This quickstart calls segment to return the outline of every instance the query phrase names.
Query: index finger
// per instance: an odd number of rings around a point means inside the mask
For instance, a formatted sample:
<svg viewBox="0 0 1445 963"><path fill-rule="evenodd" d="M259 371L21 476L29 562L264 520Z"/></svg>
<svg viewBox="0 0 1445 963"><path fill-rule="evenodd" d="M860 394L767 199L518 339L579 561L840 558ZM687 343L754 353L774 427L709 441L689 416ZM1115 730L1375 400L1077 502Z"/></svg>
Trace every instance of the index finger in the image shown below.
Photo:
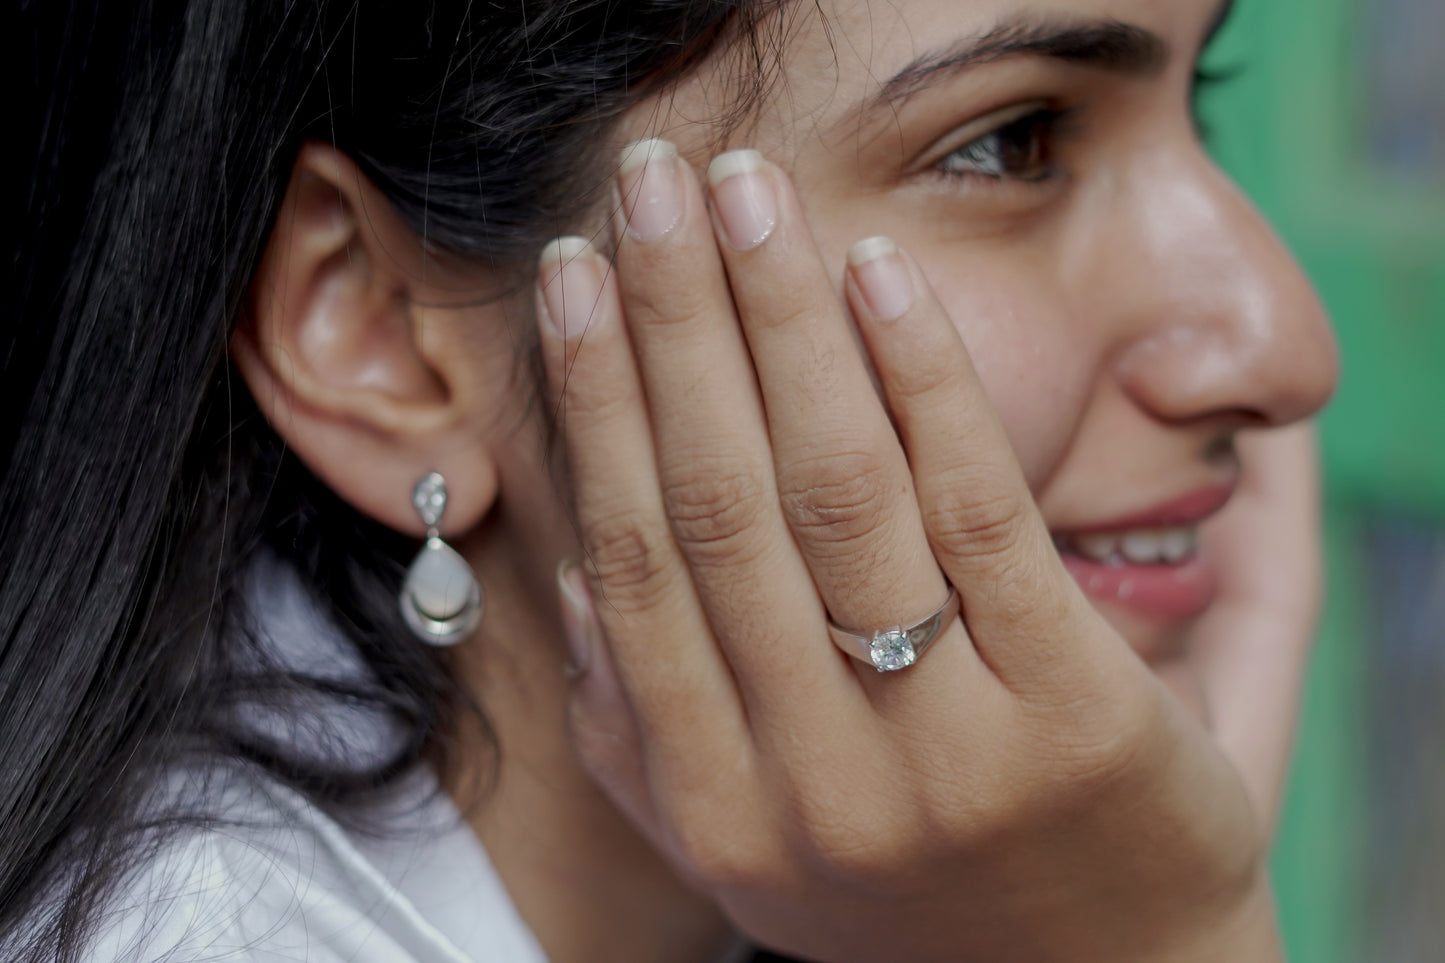
<svg viewBox="0 0 1445 963"><path fill-rule="evenodd" d="M847 291L904 444L929 540L939 563L960 594L965 622L978 652L1006 685L1015 689L1039 682L1053 689L1060 679L1077 686L1080 656L1126 654L1128 650L1093 611L1063 567L1004 430L982 386L964 344L915 263L886 237L860 242L850 254Z"/></svg>

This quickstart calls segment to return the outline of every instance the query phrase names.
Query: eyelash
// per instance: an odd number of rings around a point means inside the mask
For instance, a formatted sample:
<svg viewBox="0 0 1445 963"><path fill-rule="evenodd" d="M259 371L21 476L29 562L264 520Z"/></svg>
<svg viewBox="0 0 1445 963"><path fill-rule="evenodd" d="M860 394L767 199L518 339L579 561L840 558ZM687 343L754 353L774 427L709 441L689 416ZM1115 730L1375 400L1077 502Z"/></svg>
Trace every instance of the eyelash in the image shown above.
<svg viewBox="0 0 1445 963"><path fill-rule="evenodd" d="M1076 119L1078 108L1041 107L1021 117L1010 121L953 150L934 165L934 170L943 177L954 179L977 178L996 183L1010 181L1026 184L1040 184L1054 179L1060 171L1050 156L1069 131L1069 121ZM1239 71L1197 67L1191 84L1191 115L1200 140L1207 142L1209 131L1202 118L1201 107L1203 95L1234 79ZM1017 153L1020 143L1024 145L1021 154Z"/></svg>
<svg viewBox="0 0 1445 963"><path fill-rule="evenodd" d="M1211 129L1204 119L1202 106L1205 95L1212 92L1236 79L1242 71L1238 66L1224 68L1197 66L1194 71L1190 94L1191 115L1196 133L1202 143L1208 144L1211 138Z"/></svg>
<svg viewBox="0 0 1445 963"><path fill-rule="evenodd" d="M1058 169L1049 155L1067 133L1068 121L1076 116L1077 108L1040 107L1036 110L1001 125L950 152L934 165L934 170L941 176L954 179L977 178L993 182L1013 181L1029 184L1046 182L1058 175Z"/></svg>

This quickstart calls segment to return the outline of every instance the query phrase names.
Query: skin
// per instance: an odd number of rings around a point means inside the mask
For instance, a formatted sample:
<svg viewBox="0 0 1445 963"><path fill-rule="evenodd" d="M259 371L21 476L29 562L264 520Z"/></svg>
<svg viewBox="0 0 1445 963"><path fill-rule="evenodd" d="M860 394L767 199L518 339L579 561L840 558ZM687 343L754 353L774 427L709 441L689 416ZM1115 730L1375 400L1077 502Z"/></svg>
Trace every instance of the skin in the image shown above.
<svg viewBox="0 0 1445 963"><path fill-rule="evenodd" d="M613 271L591 253L540 268L543 303L571 276L574 297L534 329L528 297L478 303L474 294L506 279L428 253L348 159L321 144L304 149L232 351L265 412L299 456L349 502L396 529L421 535L408 495L422 473L441 471L452 496L441 530L470 559L489 595L482 636L449 656L487 708L502 749L495 784L478 794L488 754L447 780L553 960L709 960L729 943L731 927L819 959L1270 959L1278 955L1262 861L1285 767L1292 712L1317 600L1310 437L1292 424L1320 407L1334 385L1334 348L1313 293L1273 234L1202 152L1187 113L1193 61L1216 10L1210 3L1097 0L1028 4L1038 18L1124 21L1159 37L1169 54L1125 71L1024 55L930 78L920 90L864 113L880 82L928 51L979 35L1024 9L1017 2L898 0L797 12L774 92L730 144L760 147L780 210L773 235L752 251L729 245L699 172L719 145L709 118L731 75L722 56L620 125L617 144L657 134L678 143L682 215L663 237L643 242L627 235L626 208L582 213L578 230L616 247ZM1239 480L1238 493L1203 532L1222 579L1218 600L1197 620L1160 620L1077 591L1048 535L1105 522L1208 484ZM1081 109L1047 153L1059 176L1043 179L940 178L930 167L1022 102ZM888 678L857 668L828 645L825 620L880 626L932 610L947 579L961 590L966 614L917 667ZM914 305L891 325L872 318L843 254L861 236L894 237ZM543 406L516 372L517 345L540 337L550 376ZM745 466L760 483L731 515L697 509L741 501L705 465ZM562 414L565 471L539 443L544 408ZM558 601L556 563L585 554L592 564ZM923 370L938 373L927 399L902 389ZM654 550L650 566L622 549L641 540ZM838 479L877 479L866 500Z"/></svg>

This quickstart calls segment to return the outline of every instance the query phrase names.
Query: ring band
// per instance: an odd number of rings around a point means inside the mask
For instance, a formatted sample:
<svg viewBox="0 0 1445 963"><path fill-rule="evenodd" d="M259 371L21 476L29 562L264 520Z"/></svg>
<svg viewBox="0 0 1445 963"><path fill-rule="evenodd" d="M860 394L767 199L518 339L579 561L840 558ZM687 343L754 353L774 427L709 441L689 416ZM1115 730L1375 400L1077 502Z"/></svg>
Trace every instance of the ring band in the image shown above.
<svg viewBox="0 0 1445 963"><path fill-rule="evenodd" d="M929 646L952 622L959 614L960 602L957 590L950 585L949 595L942 605L930 615L916 623L878 630L870 633L858 633L841 627L829 620L829 633L835 645L846 654L883 672L897 671L913 665Z"/></svg>

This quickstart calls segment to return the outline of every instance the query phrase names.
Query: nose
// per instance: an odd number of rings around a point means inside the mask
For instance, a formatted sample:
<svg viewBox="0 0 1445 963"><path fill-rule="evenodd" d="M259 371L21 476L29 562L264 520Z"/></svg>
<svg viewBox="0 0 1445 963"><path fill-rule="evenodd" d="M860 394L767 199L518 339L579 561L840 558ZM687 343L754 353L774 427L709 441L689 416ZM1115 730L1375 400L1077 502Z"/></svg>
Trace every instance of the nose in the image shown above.
<svg viewBox="0 0 1445 963"><path fill-rule="evenodd" d="M1099 266L1107 273L1123 272L1133 279L1113 289L1129 292L1122 314L1114 313L1117 334L1115 371L1124 392L1154 417L1172 423L1224 416L1248 424L1281 425L1312 415L1328 401L1337 380L1338 356L1333 334L1315 291L1276 234L1227 177L1198 150L1174 154L1162 149L1122 182L1111 205L1114 235L1121 241L1102 254L1114 263Z"/></svg>

